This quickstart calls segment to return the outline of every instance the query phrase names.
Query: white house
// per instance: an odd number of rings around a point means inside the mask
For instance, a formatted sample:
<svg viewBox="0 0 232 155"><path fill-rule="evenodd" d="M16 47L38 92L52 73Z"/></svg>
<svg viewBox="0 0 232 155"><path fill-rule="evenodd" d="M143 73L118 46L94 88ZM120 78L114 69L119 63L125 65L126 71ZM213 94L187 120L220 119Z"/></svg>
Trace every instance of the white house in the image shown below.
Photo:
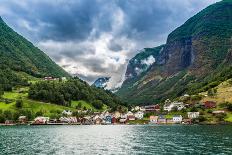
<svg viewBox="0 0 232 155"><path fill-rule="evenodd" d="M37 117L34 119L34 123L39 124L45 124L49 122L49 117Z"/></svg>
<svg viewBox="0 0 232 155"><path fill-rule="evenodd" d="M64 115L71 116L72 114L73 113L69 110L65 110L61 113Z"/></svg>
<svg viewBox="0 0 232 155"><path fill-rule="evenodd" d="M184 97L189 97L191 95L185 94L184 93Z"/></svg>
<svg viewBox="0 0 232 155"><path fill-rule="evenodd" d="M101 117L99 115L95 115L93 118L94 121L99 118Z"/></svg>
<svg viewBox="0 0 232 155"><path fill-rule="evenodd" d="M181 115L177 115L173 116L173 122L176 123L181 123L183 118L182 117Z"/></svg>
<svg viewBox="0 0 232 155"><path fill-rule="evenodd" d="M121 123L126 123L127 119L128 118L122 118L118 121Z"/></svg>
<svg viewBox="0 0 232 155"><path fill-rule="evenodd" d="M139 111L140 109L140 107L138 106L136 106L130 110L135 111Z"/></svg>
<svg viewBox="0 0 232 155"><path fill-rule="evenodd" d="M119 111L115 111L113 115L116 119L120 118L121 114Z"/></svg>
<svg viewBox="0 0 232 155"><path fill-rule="evenodd" d="M126 115L128 120L135 120L135 118L134 114L130 111L128 111Z"/></svg>
<svg viewBox="0 0 232 155"><path fill-rule="evenodd" d="M150 116L150 123L156 123L154 124L158 123L158 116Z"/></svg>
<svg viewBox="0 0 232 155"><path fill-rule="evenodd" d="M188 113L188 118L193 119L194 118L198 118L199 116L199 112L188 112L187 115Z"/></svg>
<svg viewBox="0 0 232 155"><path fill-rule="evenodd" d="M67 123L77 123L77 118L75 117L60 117L60 119L58 119L62 122Z"/></svg>
<svg viewBox="0 0 232 155"><path fill-rule="evenodd" d="M121 113L120 118L125 119L127 119L127 114L122 114Z"/></svg>
<svg viewBox="0 0 232 155"><path fill-rule="evenodd" d="M146 111L145 106L142 106L142 108L141 106L139 110L142 111Z"/></svg>
<svg viewBox="0 0 232 155"><path fill-rule="evenodd" d="M139 111L135 113L135 118L138 119L143 119L143 117L144 113L141 111Z"/></svg>
<svg viewBox="0 0 232 155"><path fill-rule="evenodd" d="M133 116L135 115L130 111L128 111L126 115L128 116L126 117Z"/></svg>
<svg viewBox="0 0 232 155"><path fill-rule="evenodd" d="M182 102L170 102L172 103L168 102L166 103L165 103L164 107L164 111L166 111L170 112L174 107L177 107L177 110L183 110L181 109L185 108L184 103Z"/></svg>

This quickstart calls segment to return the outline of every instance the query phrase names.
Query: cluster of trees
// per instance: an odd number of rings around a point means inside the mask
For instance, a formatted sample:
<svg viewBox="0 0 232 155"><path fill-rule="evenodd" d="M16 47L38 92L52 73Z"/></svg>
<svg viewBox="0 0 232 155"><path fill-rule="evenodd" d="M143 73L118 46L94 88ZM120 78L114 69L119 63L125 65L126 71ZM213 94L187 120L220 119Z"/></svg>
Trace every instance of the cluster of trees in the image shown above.
<svg viewBox="0 0 232 155"><path fill-rule="evenodd" d="M11 91L14 86L21 85L25 86L29 84L28 83L27 80L23 79L13 72L12 70L3 68L0 65L0 96L2 95L4 91Z"/></svg>
<svg viewBox="0 0 232 155"><path fill-rule="evenodd" d="M89 86L87 83L76 78L75 78L66 82L44 81L36 83L35 84L30 86L29 93L29 98L45 102L49 102L65 106L70 106L72 100L83 100L92 104L95 108L99 109L103 108L103 103L112 108L117 108L118 105L122 105L123 103L113 94L109 91L106 91L102 89L94 87L95 86Z"/></svg>
<svg viewBox="0 0 232 155"><path fill-rule="evenodd" d="M27 110L19 109L16 111L10 110L6 110L4 111L0 109L0 123L4 123L7 120L12 120L17 121L20 115L21 117L22 115L27 117L29 119L27 120L31 120L33 119L35 115L31 110Z"/></svg>

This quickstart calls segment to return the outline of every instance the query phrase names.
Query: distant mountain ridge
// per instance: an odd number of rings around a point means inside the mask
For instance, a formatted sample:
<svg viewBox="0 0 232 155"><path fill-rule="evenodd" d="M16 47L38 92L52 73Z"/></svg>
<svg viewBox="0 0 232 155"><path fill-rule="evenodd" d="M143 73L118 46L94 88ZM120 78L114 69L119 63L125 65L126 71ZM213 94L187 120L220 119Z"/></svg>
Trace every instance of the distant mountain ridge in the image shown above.
<svg viewBox="0 0 232 155"><path fill-rule="evenodd" d="M193 94L204 91L216 86L221 82L232 77L232 0L226 0L219 2L212 5L203 10L188 20L181 26L168 35L167 43L162 47L162 51L156 55L155 61L149 69L138 75L134 74L131 78L128 73L132 73L131 70L135 70L135 68L131 67L134 59L140 62L143 58L137 58L142 53L140 53L133 58L128 65L126 73L127 78L117 93L122 99L134 104L143 104L158 103L168 98L175 98L185 93ZM154 53L158 53L155 50Z"/></svg>
<svg viewBox="0 0 232 155"><path fill-rule="evenodd" d="M106 88L107 86L108 81L109 83L110 77L100 77L102 78L98 78L92 85L98 88Z"/></svg>
<svg viewBox="0 0 232 155"><path fill-rule="evenodd" d="M14 71L20 71L24 72L33 76L40 77L49 76L60 77L64 76L66 77L71 76L54 62L43 52L32 44L32 43L28 41L23 37L10 28L2 19L0 16L0 59L1 59L0 63L0 67L3 68L8 68Z"/></svg>

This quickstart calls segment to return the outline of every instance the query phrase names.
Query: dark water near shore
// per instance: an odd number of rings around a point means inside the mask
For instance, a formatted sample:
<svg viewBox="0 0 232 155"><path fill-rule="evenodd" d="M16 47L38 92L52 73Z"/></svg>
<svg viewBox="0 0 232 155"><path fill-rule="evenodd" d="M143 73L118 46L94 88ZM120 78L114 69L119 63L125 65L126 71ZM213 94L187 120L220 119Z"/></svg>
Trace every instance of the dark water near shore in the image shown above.
<svg viewBox="0 0 232 155"><path fill-rule="evenodd" d="M35 154L65 154L69 155L74 154L232 154L232 126L199 126L197 125L191 126L128 126L114 125L116 126L24 126L0 127L0 154L26 154L30 155Z"/></svg>

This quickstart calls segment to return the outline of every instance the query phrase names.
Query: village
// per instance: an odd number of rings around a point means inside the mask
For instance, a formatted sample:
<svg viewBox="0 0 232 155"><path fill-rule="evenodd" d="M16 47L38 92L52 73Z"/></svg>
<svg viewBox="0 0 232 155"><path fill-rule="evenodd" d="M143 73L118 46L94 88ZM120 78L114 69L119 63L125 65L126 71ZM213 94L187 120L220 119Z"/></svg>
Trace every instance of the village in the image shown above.
<svg viewBox="0 0 232 155"><path fill-rule="evenodd" d="M212 101L207 101L203 103L193 105L186 104L182 102L173 101L172 103L168 98L163 106L157 104L144 106L137 106L130 108L130 111L124 112L115 111L115 112L104 111L102 112L95 112L89 113L86 111L81 111L83 115L78 117L73 111L67 110L62 111L62 116L59 118L52 119L48 117L42 116L37 117L32 120L28 120L26 116L21 116L18 118L18 122L14 122L7 119L3 125L107 125L128 124L126 125L135 124L191 124L195 124L200 123L204 121L204 115L202 114L202 110L205 111L214 117L219 119L219 121L223 121L220 118L226 115L226 111L220 110L215 109L217 106L216 102Z"/></svg>

